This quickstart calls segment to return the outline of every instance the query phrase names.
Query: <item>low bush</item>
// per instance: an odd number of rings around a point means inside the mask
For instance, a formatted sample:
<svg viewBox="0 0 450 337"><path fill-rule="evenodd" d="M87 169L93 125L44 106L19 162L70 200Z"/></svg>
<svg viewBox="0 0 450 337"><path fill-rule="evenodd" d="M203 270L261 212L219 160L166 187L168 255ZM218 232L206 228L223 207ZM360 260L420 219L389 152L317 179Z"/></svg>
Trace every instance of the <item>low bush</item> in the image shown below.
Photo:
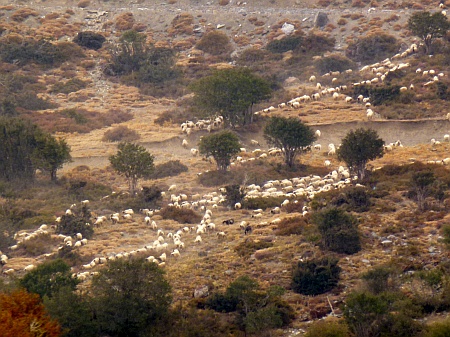
<svg viewBox="0 0 450 337"><path fill-rule="evenodd" d="M283 53L295 49L301 45L303 41L303 37L300 35L290 35L281 39L273 40L267 44L266 48L269 52L274 53Z"/></svg>
<svg viewBox="0 0 450 337"><path fill-rule="evenodd" d="M348 327L345 322L346 321L340 320L332 317L324 320L317 321L312 324L308 329L304 337L347 337L351 335Z"/></svg>
<svg viewBox="0 0 450 337"><path fill-rule="evenodd" d="M281 222L277 225L277 229L275 230L275 234L278 235L299 235L303 234L304 228L308 225L304 217L300 217L283 218Z"/></svg>
<svg viewBox="0 0 450 337"><path fill-rule="evenodd" d="M256 198L248 198L243 200L242 207L248 209L261 209L265 210L266 209L275 207L279 207L281 204L286 198L284 197L258 197Z"/></svg>
<svg viewBox="0 0 450 337"><path fill-rule="evenodd" d="M58 82L53 85L50 91L52 93L60 93L69 94L69 93L78 91L86 87L88 83L78 78L74 78L64 82Z"/></svg>
<svg viewBox="0 0 450 337"><path fill-rule="evenodd" d="M34 238L23 242L19 246L24 249L26 253L33 256L37 256L48 253L52 253L52 248L55 243L50 234L40 234Z"/></svg>
<svg viewBox="0 0 450 337"><path fill-rule="evenodd" d="M314 224L316 224L322 236L322 243L324 248L337 253L353 254L361 250L361 245L358 228L358 220L350 214L341 209L335 208L329 208L313 214L312 220Z"/></svg>
<svg viewBox="0 0 450 337"><path fill-rule="evenodd" d="M103 142L133 142L139 140L140 137L138 133L134 130L129 129L127 126L118 126L106 131L103 136L102 139Z"/></svg>
<svg viewBox="0 0 450 337"><path fill-rule="evenodd" d="M104 36L100 34L90 31L82 31L84 32L79 32L73 40L73 42L83 47L85 47L89 49L97 50L101 48L103 44L106 40Z"/></svg>
<svg viewBox="0 0 450 337"><path fill-rule="evenodd" d="M450 327L450 318L447 318L441 321L437 321L432 323L425 329L426 331L423 336L424 337L445 337L449 335Z"/></svg>
<svg viewBox="0 0 450 337"><path fill-rule="evenodd" d="M291 284L293 291L305 295L317 295L322 294L331 290L337 286L340 276L341 269L338 265L338 259L331 257L323 257L325 258L312 260L304 262L300 262L293 268L292 282Z"/></svg>
<svg viewBox="0 0 450 337"><path fill-rule="evenodd" d="M235 249L236 253L240 256L244 258L247 258L251 256L255 251L271 247L274 246L272 242L263 241L245 240L236 246Z"/></svg>
<svg viewBox="0 0 450 337"><path fill-rule="evenodd" d="M353 61L346 57L339 54L330 54L332 55L325 56L318 59L314 62L314 64L318 72L318 73L322 74L327 73L331 71L338 71L342 72L348 69L354 69L356 65Z"/></svg>
<svg viewBox="0 0 450 337"><path fill-rule="evenodd" d="M362 275L362 279L364 282L366 289L373 294L377 295L383 292L391 291L395 290L396 286L394 279L395 274L394 272L394 268L387 266L378 266L368 271Z"/></svg>
<svg viewBox="0 0 450 337"><path fill-rule="evenodd" d="M79 214L65 215L61 216L61 221L57 225L55 230L57 234L62 234L74 237L77 233L81 233L83 237L89 239L93 236L94 232L93 227L90 223L90 217L91 217L89 209L85 206L84 206Z"/></svg>
<svg viewBox="0 0 450 337"><path fill-rule="evenodd" d="M347 49L346 56L355 61L367 64L381 60L396 54L400 45L395 37L382 31L376 31L365 35L357 40L356 42L350 43Z"/></svg>
<svg viewBox="0 0 450 337"><path fill-rule="evenodd" d="M158 200L162 198L162 193L161 189L157 186L153 185L151 186L143 186L141 191L139 194L143 199L145 203L148 203L152 205L155 205Z"/></svg>
<svg viewBox="0 0 450 337"><path fill-rule="evenodd" d="M189 168L178 160L170 160L172 161L164 162L166 163L156 165L154 170L150 178L153 179L158 179L166 177L176 176L183 172L187 172Z"/></svg>
<svg viewBox="0 0 450 337"><path fill-rule="evenodd" d="M182 224L193 224L201 222L202 216L191 209L178 208L174 206L169 206L161 209L160 215L165 219L171 219L178 222Z"/></svg>
<svg viewBox="0 0 450 337"><path fill-rule="evenodd" d="M199 41L196 45L196 48L212 55L217 56L225 56L230 54L233 48L227 35L220 31L212 31L205 34Z"/></svg>

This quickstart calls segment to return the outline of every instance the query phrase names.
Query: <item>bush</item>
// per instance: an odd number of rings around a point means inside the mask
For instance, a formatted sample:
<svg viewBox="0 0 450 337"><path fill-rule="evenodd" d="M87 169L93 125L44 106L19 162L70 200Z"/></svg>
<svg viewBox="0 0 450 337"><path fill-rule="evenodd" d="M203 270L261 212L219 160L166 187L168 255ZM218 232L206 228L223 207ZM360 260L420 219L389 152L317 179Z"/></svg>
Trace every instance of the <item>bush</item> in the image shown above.
<svg viewBox="0 0 450 337"><path fill-rule="evenodd" d="M290 35L278 40L273 40L267 44L266 48L269 52L276 53L283 53L295 49L301 45L303 41L303 37L299 35Z"/></svg>
<svg viewBox="0 0 450 337"><path fill-rule="evenodd" d="M196 48L212 55L217 56L224 55L228 55L233 49L229 39L227 35L220 31L211 31L203 36L196 45Z"/></svg>
<svg viewBox="0 0 450 337"><path fill-rule="evenodd" d="M350 332L348 327L344 321L339 320L335 318L327 318L327 319L319 321L314 322L308 329L304 337L346 337L350 336Z"/></svg>
<svg viewBox="0 0 450 337"><path fill-rule="evenodd" d="M426 331L423 336L426 337L448 337L450 334L449 335L450 329L450 318L446 318L445 320L435 322L430 324L426 329Z"/></svg>
<svg viewBox="0 0 450 337"><path fill-rule="evenodd" d="M60 93L69 94L69 93L78 91L84 88L86 88L87 84L87 82L80 80L82 79L76 78L72 78L74 79L70 79L66 82L58 82L52 86L51 90L49 91L52 93Z"/></svg>
<svg viewBox="0 0 450 337"><path fill-rule="evenodd" d="M323 257L325 258L302 262L301 261L293 268L292 284L291 284L293 291L305 295L318 295L329 291L337 285L339 280L341 269L338 265L338 259L331 257Z"/></svg>
<svg viewBox="0 0 450 337"><path fill-rule="evenodd" d="M314 64L318 72L318 73L322 74L327 73L333 71L338 71L342 72L346 70L355 68L355 63L348 58L339 54L334 54L325 56L316 60Z"/></svg>
<svg viewBox="0 0 450 337"><path fill-rule="evenodd" d="M51 253L52 251L53 241L50 234L41 234L36 237L32 239L25 241L23 241L20 245L20 247L24 249L26 253L35 256L41 255L47 253Z"/></svg>
<svg viewBox="0 0 450 337"><path fill-rule="evenodd" d="M243 198L245 198L246 193L244 188L239 185L235 184L231 185L226 185L225 188L226 192L225 193L225 197L226 201L225 202L227 206L233 206L237 203L241 203L243 202Z"/></svg>
<svg viewBox="0 0 450 337"><path fill-rule="evenodd" d="M373 294L377 295L383 292L390 291L394 290L395 285L393 283L393 276L394 272L393 272L392 268L385 266L378 266L366 272L362 277L366 286L368 291L369 291Z"/></svg>
<svg viewBox="0 0 450 337"><path fill-rule="evenodd" d="M97 50L101 48L106 39L103 35L90 31L82 31L84 32L79 32L75 38L74 37L73 42L85 48Z"/></svg>
<svg viewBox="0 0 450 337"><path fill-rule="evenodd" d="M134 130L129 129L127 126L117 126L105 132L102 138L103 143L104 142L132 142L137 141L140 137L138 133Z"/></svg>
<svg viewBox="0 0 450 337"><path fill-rule="evenodd" d="M63 234L69 236L74 236L78 233L81 233L83 237L89 239L93 236L94 230L90 223L90 213L89 209L84 205L81 212L79 215L66 215L61 216L61 221L57 225L56 230L55 230L57 234Z"/></svg>
<svg viewBox="0 0 450 337"><path fill-rule="evenodd" d="M386 58L396 54L400 46L397 40L394 36L385 33L381 31L377 31L368 34L353 43L349 44L348 48L346 52L346 56L355 61L361 62L366 64L375 62Z"/></svg>
<svg viewBox="0 0 450 337"><path fill-rule="evenodd" d="M238 255L243 257L246 258L250 257L255 251L271 247L273 246L273 242L259 241L249 240L245 240L245 241L241 243L235 247L235 250Z"/></svg>
<svg viewBox="0 0 450 337"><path fill-rule="evenodd" d="M341 209L335 208L330 208L313 214L313 222L317 225L322 237L322 243L325 248L337 253L352 254L358 252L361 248L358 227L358 221L350 214Z"/></svg>
<svg viewBox="0 0 450 337"><path fill-rule="evenodd" d="M255 198L248 198L244 200L242 204L243 208L250 209L266 209L275 207L279 207L282 202L287 198L284 197L259 197Z"/></svg>
<svg viewBox="0 0 450 337"><path fill-rule="evenodd" d="M304 229L307 225L307 223L304 217L297 216L299 217L283 218L281 221L277 226L277 230L276 228L275 233L277 235L300 235L303 233Z"/></svg>
<svg viewBox="0 0 450 337"><path fill-rule="evenodd" d="M142 195L144 202L155 204L157 200L161 199L162 193L161 189L157 186L153 185L148 187L147 186L143 186L140 195Z"/></svg>
<svg viewBox="0 0 450 337"><path fill-rule="evenodd" d="M160 213L164 220L165 219L171 219L180 223L185 224L192 224L199 223L202 218L202 216L194 211L190 209L176 208L178 207L173 206L169 206L164 208L162 208Z"/></svg>
<svg viewBox="0 0 450 337"><path fill-rule="evenodd" d="M363 212L368 211L372 204L370 199L370 195L368 192L367 188L363 187L352 187L347 189L345 193L345 197L349 205L348 211L351 210L357 212Z"/></svg>
<svg viewBox="0 0 450 337"><path fill-rule="evenodd" d="M176 176L183 172L187 172L188 171L188 167L180 162L180 160L170 160L172 161L164 162L166 163L156 165L153 173L152 174L150 178L153 179L158 179L167 177Z"/></svg>

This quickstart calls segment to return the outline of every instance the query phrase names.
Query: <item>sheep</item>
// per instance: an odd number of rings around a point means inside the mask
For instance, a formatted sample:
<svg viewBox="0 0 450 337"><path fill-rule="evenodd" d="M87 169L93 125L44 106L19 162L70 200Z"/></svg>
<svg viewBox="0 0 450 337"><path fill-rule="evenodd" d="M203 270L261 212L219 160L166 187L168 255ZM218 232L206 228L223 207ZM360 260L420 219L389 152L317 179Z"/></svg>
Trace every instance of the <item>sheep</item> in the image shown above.
<svg viewBox="0 0 450 337"><path fill-rule="evenodd" d="M369 108L368 110L367 108L366 115L368 120L372 120L374 115L374 114L373 110Z"/></svg>
<svg viewBox="0 0 450 337"><path fill-rule="evenodd" d="M196 157L194 156L198 156L199 152L199 150L194 148L191 148L190 151L192 155L192 156Z"/></svg>
<svg viewBox="0 0 450 337"><path fill-rule="evenodd" d="M79 240L81 240L83 237L81 233L76 233L76 238Z"/></svg>
<svg viewBox="0 0 450 337"><path fill-rule="evenodd" d="M226 237L226 233L222 231L221 232L217 232L216 234L219 240L220 239L224 239Z"/></svg>
<svg viewBox="0 0 450 337"><path fill-rule="evenodd" d="M238 226L242 229L246 229L244 228L248 225L247 221L241 221L240 225Z"/></svg>
<svg viewBox="0 0 450 337"><path fill-rule="evenodd" d="M32 264L28 265L24 268L24 271L30 271L36 268L36 266Z"/></svg>
<svg viewBox="0 0 450 337"><path fill-rule="evenodd" d="M177 186L178 185L175 184L171 185L168 189L169 192L175 191L177 187Z"/></svg>
<svg viewBox="0 0 450 337"><path fill-rule="evenodd" d="M280 214L281 210L280 207L275 207L271 209L270 212L272 214Z"/></svg>
<svg viewBox="0 0 450 337"><path fill-rule="evenodd" d="M325 168L326 167L330 167L331 165L331 161L329 160L325 160L324 163Z"/></svg>
<svg viewBox="0 0 450 337"><path fill-rule="evenodd" d="M255 145L259 146L259 142L256 140L253 139L249 142L253 145Z"/></svg>
<svg viewBox="0 0 450 337"><path fill-rule="evenodd" d="M127 209L121 212L124 214L128 214L133 215L134 213L133 209Z"/></svg>
<svg viewBox="0 0 450 337"><path fill-rule="evenodd" d="M172 256L176 258L180 257L180 253L178 249L174 249L171 254Z"/></svg>
<svg viewBox="0 0 450 337"><path fill-rule="evenodd" d="M315 82L316 80L316 76L312 75L311 75L309 79L309 82Z"/></svg>
<svg viewBox="0 0 450 337"><path fill-rule="evenodd" d="M315 135L318 139L321 135L321 131L320 130L316 130L315 133Z"/></svg>
<svg viewBox="0 0 450 337"><path fill-rule="evenodd" d="M182 142L182 146L183 148L187 148L188 146L188 141L185 139L183 139Z"/></svg>
<svg viewBox="0 0 450 337"><path fill-rule="evenodd" d="M98 226L97 227L103 224L104 220L105 222L107 218L105 217L107 216L100 216L96 218L95 219L94 226Z"/></svg>
<svg viewBox="0 0 450 337"><path fill-rule="evenodd" d="M242 207L241 203L237 202L236 204L235 202L234 209L237 210L242 208Z"/></svg>
<svg viewBox="0 0 450 337"><path fill-rule="evenodd" d="M449 134L445 134L443 138L444 138L444 142L449 142L450 140L450 135Z"/></svg>
<svg viewBox="0 0 450 337"><path fill-rule="evenodd" d="M290 203L289 199L285 199L281 204L281 207L285 207L286 206Z"/></svg>
<svg viewBox="0 0 450 337"><path fill-rule="evenodd" d="M234 219L225 219L227 220L223 220L222 223L222 224L227 225L235 224L234 223Z"/></svg>
<svg viewBox="0 0 450 337"><path fill-rule="evenodd" d="M244 235L250 234L252 231L252 227L249 225L247 225L244 230Z"/></svg>
<svg viewBox="0 0 450 337"><path fill-rule="evenodd" d="M196 243L201 243L202 241L202 239L200 235L197 235L194 241Z"/></svg>

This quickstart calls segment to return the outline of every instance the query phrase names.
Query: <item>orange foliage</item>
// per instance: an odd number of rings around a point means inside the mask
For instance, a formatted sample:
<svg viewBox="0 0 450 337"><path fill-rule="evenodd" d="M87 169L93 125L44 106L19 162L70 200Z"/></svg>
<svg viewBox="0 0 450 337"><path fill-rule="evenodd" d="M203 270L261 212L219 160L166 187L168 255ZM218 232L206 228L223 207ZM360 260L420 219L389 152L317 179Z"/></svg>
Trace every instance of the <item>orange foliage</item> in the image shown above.
<svg viewBox="0 0 450 337"><path fill-rule="evenodd" d="M21 289L10 294L0 293L0 329L2 337L18 337L16 336L27 337L41 336L52 337L57 337L61 336L61 329L59 323L53 320L48 316L42 303L41 303L39 295L28 293Z"/></svg>

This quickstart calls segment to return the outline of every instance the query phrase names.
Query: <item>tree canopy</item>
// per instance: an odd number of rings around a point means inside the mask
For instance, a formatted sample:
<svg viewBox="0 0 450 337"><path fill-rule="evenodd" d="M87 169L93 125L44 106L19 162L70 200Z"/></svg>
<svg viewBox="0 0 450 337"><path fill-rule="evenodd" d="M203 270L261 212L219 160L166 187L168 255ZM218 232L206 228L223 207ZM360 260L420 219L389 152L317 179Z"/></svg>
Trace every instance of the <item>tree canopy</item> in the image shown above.
<svg viewBox="0 0 450 337"><path fill-rule="evenodd" d="M125 176L128 181L131 195L135 195L138 179L150 177L154 169L154 158L144 147L131 143L122 142L118 144L118 153L109 157L110 164L118 173Z"/></svg>
<svg viewBox="0 0 450 337"><path fill-rule="evenodd" d="M223 116L225 124L233 127L251 124L253 121L253 113L252 109L253 105L270 97L271 93L271 89L268 81L252 73L251 69L245 68L229 68L215 71L212 75L202 78L192 84L191 88L194 93L194 105L201 111L206 114Z"/></svg>
<svg viewBox="0 0 450 337"><path fill-rule="evenodd" d="M232 159L240 150L240 146L239 139L235 133L228 130L224 130L207 136L202 137L199 143L199 153L207 158L211 156L213 157L217 164L217 169L220 171L226 171L230 165Z"/></svg>
<svg viewBox="0 0 450 337"><path fill-rule="evenodd" d="M384 141L380 138L375 130L359 128L357 130L349 132L342 141L341 145L337 151L338 159L345 162L352 173L357 174L359 180L365 179L366 167L367 162L383 156L384 152Z"/></svg>
<svg viewBox="0 0 450 337"><path fill-rule="evenodd" d="M41 169L43 171L49 172L51 180L55 181L57 178L56 174L58 169L62 168L64 164L71 161L70 148L66 141L63 139L59 139L59 140L48 134L44 134L37 138L38 145L34 155L34 162L35 168Z"/></svg>
<svg viewBox="0 0 450 337"><path fill-rule="evenodd" d="M305 147L311 145L317 138L313 130L298 119L292 117L288 118L280 117L271 117L264 128L264 136L268 143L281 149L284 155L286 165L293 168L296 156L304 151Z"/></svg>
<svg viewBox="0 0 450 337"><path fill-rule="evenodd" d="M167 314L171 301L171 288L164 276L164 271L154 263L150 263L143 259L138 258L129 260L118 260L110 262L106 268L100 271L100 274L93 278L91 291L97 319L102 335L117 336L148 336L147 332L161 319Z"/></svg>
<svg viewBox="0 0 450 337"><path fill-rule="evenodd" d="M426 50L426 54L432 54L432 44L435 39L438 38L444 37L450 28L450 24L446 16L440 12L431 13L426 11L419 12L415 12L408 20L408 27L414 35L418 36L424 43Z"/></svg>

